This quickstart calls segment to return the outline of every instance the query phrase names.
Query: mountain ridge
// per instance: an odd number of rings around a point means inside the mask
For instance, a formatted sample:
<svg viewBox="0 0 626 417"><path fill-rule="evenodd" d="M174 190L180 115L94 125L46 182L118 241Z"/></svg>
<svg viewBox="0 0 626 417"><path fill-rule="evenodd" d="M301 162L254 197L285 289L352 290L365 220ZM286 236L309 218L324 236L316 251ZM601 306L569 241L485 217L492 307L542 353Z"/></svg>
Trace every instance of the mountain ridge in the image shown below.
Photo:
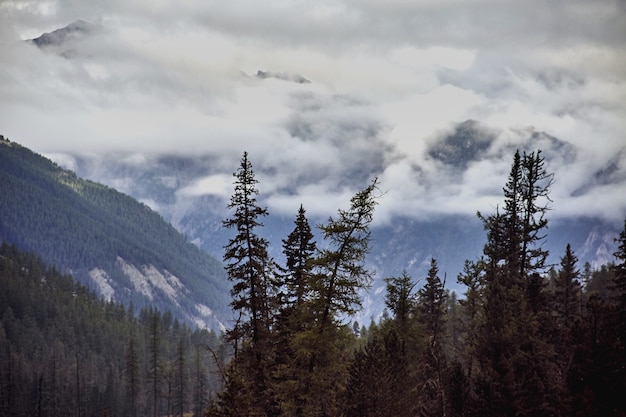
<svg viewBox="0 0 626 417"><path fill-rule="evenodd" d="M144 204L107 186L79 178L74 172L63 169L52 161L0 136L0 189L6 197L0 203L0 239L41 256L44 261L74 275L78 281L99 293L103 298L133 305L136 310L149 306L171 311L178 319L197 326L223 329L228 323L230 312L227 306L228 284L221 263L192 244L160 215Z"/></svg>

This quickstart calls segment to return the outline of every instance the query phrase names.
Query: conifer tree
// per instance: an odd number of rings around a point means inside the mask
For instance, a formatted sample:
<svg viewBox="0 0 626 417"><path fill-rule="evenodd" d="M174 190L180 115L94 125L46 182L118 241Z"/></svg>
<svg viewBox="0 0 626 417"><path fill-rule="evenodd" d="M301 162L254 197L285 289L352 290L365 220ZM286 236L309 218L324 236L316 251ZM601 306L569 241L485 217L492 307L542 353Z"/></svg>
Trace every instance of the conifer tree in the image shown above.
<svg viewBox="0 0 626 417"><path fill-rule="evenodd" d="M281 405L281 415L301 416L303 412L303 405L302 396L308 382L306 377L308 370L309 362L295 351L294 340L298 339L300 333L304 332L312 326L311 319L306 303L310 296L312 275L314 266L313 262L316 246L310 226L304 209L301 204L296 217L294 229L283 242L283 251L286 261L282 276L278 317L275 330L276 361L274 375L274 391Z"/></svg>
<svg viewBox="0 0 626 417"><path fill-rule="evenodd" d="M446 415L446 397L444 393L444 375L446 371L446 366L442 342L445 330L445 307L446 295L443 283L438 275L438 268L436 260L432 258L425 285L418 292L418 309L420 313L420 318L425 328L427 343L422 362L423 388L421 392L421 414L429 416Z"/></svg>
<svg viewBox="0 0 626 417"><path fill-rule="evenodd" d="M483 318L477 343L477 352L480 363L477 377L478 409L487 414L502 416L544 414L554 411L555 404L548 401L549 397L559 394L561 380L557 377L552 355L553 350L545 336L550 328L550 318L543 293L543 279L540 274L543 270L547 253L541 246L547 224L546 214L549 200L548 192L552 181L552 175L546 172L541 151L521 155L516 151L508 181L504 188L505 204L503 214L498 211L487 217L480 216L487 231L487 242L484 249L485 261Z"/></svg>
<svg viewBox="0 0 626 417"><path fill-rule="evenodd" d="M150 393L152 404L151 410L153 417L157 417L159 413L159 400L161 395L162 369L161 347L162 337L161 316L158 310L150 309L148 313L148 351L149 359L148 380L150 384Z"/></svg>
<svg viewBox="0 0 626 417"><path fill-rule="evenodd" d="M618 316L622 338L622 345L626 347L626 220L624 223L624 228L616 239L618 246L614 255L617 260L617 262L612 268L614 275L614 287L617 297Z"/></svg>
<svg viewBox="0 0 626 417"><path fill-rule="evenodd" d="M373 219L373 215L376 204L376 197L374 193L378 185L378 180L374 179L368 187L354 195L351 200L351 207L347 210L339 210L337 219L329 218L328 223L319 227L328 246L321 250L316 262L317 270L314 279L315 302L320 314L320 331L323 332L327 326L331 325L336 316L344 314L352 315L361 307L360 290L368 288L371 283L372 273L364 267L364 261L369 249L370 235L369 226Z"/></svg>
<svg viewBox="0 0 626 417"><path fill-rule="evenodd" d="M274 318L274 309L275 303L273 298L274 274L274 264L268 254L268 241L256 233L263 225L261 218L268 215L268 210L257 203L258 189L254 171L245 151L239 167L233 175L235 189L227 208L235 211L233 216L223 221L224 228L235 229L235 235L225 247L224 261L229 280L233 282L231 307L239 318L234 327L227 332L227 336L234 344L236 357L230 365L224 394L221 399L221 409L228 415L253 414L257 413L265 414L275 407L270 388L270 378L273 353L271 329Z"/></svg>
<svg viewBox="0 0 626 417"><path fill-rule="evenodd" d="M235 211L233 217L223 220L223 226L230 229L235 229L236 234L225 247L224 260L228 277L233 283L231 294L233 298L231 305L235 313L242 315L242 321L237 323L236 328L229 334L249 340L252 344L256 344L267 335L270 325L269 299L270 281L268 270L271 262L268 253L268 241L257 234L257 228L264 226L260 219L268 214L268 210L258 205L257 198L258 194L257 183L251 162L249 161L247 152L244 152L239 168L233 175L235 179L235 189L227 208Z"/></svg>
<svg viewBox="0 0 626 417"><path fill-rule="evenodd" d="M572 250L570 244L567 244L565 253L560 262L561 268L555 277L554 304L554 309L557 315L558 325L564 333L568 333L572 326L576 324L574 320L580 311L579 304L579 298L580 286L578 280L580 273L577 267L577 259Z"/></svg>
<svg viewBox="0 0 626 417"><path fill-rule="evenodd" d="M360 291L369 287L371 280L371 272L365 268L364 263L370 239L369 225L373 219L378 181L374 179L368 187L352 196L349 210L339 210L337 219L330 218L327 224L319 226L327 246L319 252L315 260L315 270L311 282L311 294L306 306L312 325L298 334L294 341L294 353L308 362L307 372L301 376L307 379L307 386L301 397L302 415L309 416L338 414L341 407L340 402L348 376L347 359L348 352L347 347L354 336L350 329L339 322L339 318L351 315L361 307Z"/></svg>
<svg viewBox="0 0 626 417"><path fill-rule="evenodd" d="M126 394L126 403L128 408L127 413L130 417L137 417L139 402L139 393L141 385L139 360L137 348L137 343L134 334L132 334L128 340L126 351L126 367L125 372Z"/></svg>
<svg viewBox="0 0 626 417"><path fill-rule="evenodd" d="M310 282L314 265L313 260L316 249L316 244L303 206L301 205L296 216L294 229L283 242L283 252L286 258L286 262L283 285L283 299L281 303L287 311L291 311L301 305L310 291Z"/></svg>

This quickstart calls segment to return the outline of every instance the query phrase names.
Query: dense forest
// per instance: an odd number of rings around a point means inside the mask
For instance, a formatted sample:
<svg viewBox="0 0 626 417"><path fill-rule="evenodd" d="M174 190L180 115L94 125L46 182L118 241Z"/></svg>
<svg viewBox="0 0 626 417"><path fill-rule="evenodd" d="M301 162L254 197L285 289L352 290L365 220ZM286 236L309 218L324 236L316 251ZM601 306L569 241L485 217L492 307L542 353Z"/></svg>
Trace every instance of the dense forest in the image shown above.
<svg viewBox="0 0 626 417"><path fill-rule="evenodd" d="M71 277L45 265L35 256L20 251L14 246L5 243L0 246L0 400L0 416L136 416L181 415L181 411L200 417L222 382L217 366L227 359L228 353L217 334L205 329L191 329L180 323L169 313L162 313L152 308L144 309L136 316L131 309L116 303L103 301Z"/></svg>
<svg viewBox="0 0 626 417"><path fill-rule="evenodd" d="M278 265L268 255L268 242L258 233L269 211L258 204L258 189L252 165L245 152L236 175L235 190L228 207L233 213L223 224L235 234L226 247L224 262L233 287L231 307L239 319L224 337L232 346L235 354L226 371L224 390L208 412L209 416L621 416L626 415L626 227L619 237L615 263L593 272L588 264L581 267L569 244L564 249L559 265L547 265L548 252L541 247L547 232L552 174L547 172L541 151L515 153L504 191L504 203L491 214L477 213L487 235L482 258L467 261L463 272L456 278L466 289L462 296L447 292L434 258L421 287L405 271L386 279L386 315L366 327L350 322L350 316L361 308L360 292L368 288L373 273L364 267L370 239L369 229L379 194L377 179L352 198L350 207L318 226L324 242L316 243L303 207L297 212L294 229L283 242L285 265Z"/></svg>
<svg viewBox="0 0 626 417"><path fill-rule="evenodd" d="M433 258L426 277L412 277L403 271L386 279L385 315L365 325L354 322L352 316L361 309L361 293L369 288L374 272L366 268L371 225L380 193L378 179L353 196L348 207L318 226L320 243L316 241L302 205L296 214L292 232L282 241L283 265L269 257L269 242L260 235L268 210L258 204L257 180L246 152L235 174L235 188L228 207L231 214L222 224L233 236L225 245L224 263L231 285L231 306L236 320L223 335L184 326L169 313L146 307L136 316L133 307L104 301L66 275L14 247L3 243L0 256L0 415L15 416L348 416L626 416L626 229L618 236L614 263L593 271L589 264L580 265L570 246L564 247L559 265L548 265L542 243L548 232L549 191L554 177L545 170L542 153L515 153L503 190L503 203L490 214L478 213L485 230L484 256L467 261L457 280L465 289L464 294L449 293Z"/></svg>
<svg viewBox="0 0 626 417"><path fill-rule="evenodd" d="M229 293L221 263L195 246L157 213L132 198L104 185L81 179L73 172L63 169L51 161L0 135L0 192L10 198L0 198L0 239L13 244L23 250L37 254L44 262L72 275L86 286L96 289L90 272L96 269L106 272L114 300L136 307L136 312L145 307L169 310L181 321L188 321L195 311L197 303L210 306L219 320L225 322L231 317L224 298ZM151 265L160 271L167 271L177 277L189 292L177 299L178 306L156 287L151 298L137 289L120 263L120 257L125 262L136 266Z"/></svg>

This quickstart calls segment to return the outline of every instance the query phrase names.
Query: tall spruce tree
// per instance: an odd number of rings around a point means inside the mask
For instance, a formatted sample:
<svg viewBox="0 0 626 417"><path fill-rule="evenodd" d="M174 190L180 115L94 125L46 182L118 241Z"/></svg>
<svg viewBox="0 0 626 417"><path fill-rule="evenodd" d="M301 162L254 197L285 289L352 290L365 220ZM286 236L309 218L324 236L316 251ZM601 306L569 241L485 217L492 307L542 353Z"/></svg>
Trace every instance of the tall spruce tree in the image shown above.
<svg viewBox="0 0 626 417"><path fill-rule="evenodd" d="M626 289L626 220L623 229L616 240L618 246L614 255L618 262L613 266L614 280L614 289L616 293L617 300L616 304L617 314L617 330L619 343L615 343L618 347L617 359L615 365L615 379L616 393L622 392L622 395L617 394L615 410L622 415L626 415L626 400L623 394L626 390Z"/></svg>
<svg viewBox="0 0 626 417"><path fill-rule="evenodd" d="M425 285L418 292L418 310L420 314L420 319L425 327L427 342L427 346L422 361L421 372L423 379L421 394L421 414L427 416L446 416L446 397L444 393L444 375L446 371L446 366L442 341L445 331L445 308L446 294L443 283L438 275L438 268L436 260L432 258Z"/></svg>
<svg viewBox="0 0 626 417"><path fill-rule="evenodd" d="M577 263L578 259L572 250L570 244L567 244L565 252L560 262L561 268L556 275L554 285L554 300L553 305L557 318L557 324L563 332L568 333L575 324L575 318L579 318L580 314L580 285L578 281L581 272L577 268Z"/></svg>
<svg viewBox="0 0 626 417"><path fill-rule="evenodd" d="M316 244L312 237L314 237L309 224L304 207L301 205L296 216L294 229L283 242L283 251L286 261L283 284L283 299L281 303L289 312L302 304L310 290L310 282L314 265L313 260L316 249Z"/></svg>
<svg viewBox="0 0 626 417"><path fill-rule="evenodd" d="M264 226L260 219L268 215L268 210L258 205L257 198L259 192L257 188L258 180L256 180L252 165L248 158L248 153L244 152L239 169L233 175L235 179L235 189L227 208L234 211L234 216L223 221L223 226L230 229L235 229L236 234L225 247L224 261L229 280L233 282L231 293L233 298L231 305L235 313L240 314L242 318L229 334L235 338L241 337L246 341L256 344L267 335L270 326L269 307L269 293L271 278L268 274L268 268L271 263L268 253L268 241L257 234L257 228Z"/></svg>
<svg viewBox="0 0 626 417"><path fill-rule="evenodd" d="M622 336L622 345L626 347L626 220L624 223L624 228L615 240L618 245L617 249L614 255L617 261L612 268L614 275L614 289L616 293L617 299L618 317L620 325L620 332Z"/></svg>
<svg viewBox="0 0 626 417"><path fill-rule="evenodd" d="M270 378L273 355L272 336L271 332L275 303L273 298L274 274L274 264L268 253L268 241L256 233L263 225L261 218L268 215L268 210L258 205L257 198L259 193L253 167L245 151L239 167L233 175L235 188L227 208L235 211L233 217L223 220L223 226L236 231L235 235L225 247L224 261L229 280L233 282L231 306L238 318L234 327L227 332L227 337L234 342L235 358L230 365L224 393L221 398L221 412L226 415L239 415L270 414L275 405L270 388Z"/></svg>
<svg viewBox="0 0 626 417"><path fill-rule="evenodd" d="M552 415L558 405L548 399L561 391L560 382L553 361L553 349L546 336L550 321L543 293L543 279L540 274L544 269L547 252L541 247L547 222L545 215L548 209L549 190L553 177L546 172L541 150L520 156L519 152L515 153L509 178L503 190L505 199L504 211L486 217L480 216L487 231L487 243L484 250L485 258L485 278L483 312L483 320L479 330L477 351L480 362L477 378L477 409L486 415L510 416L517 415Z"/></svg>
<svg viewBox="0 0 626 417"><path fill-rule="evenodd" d="M285 266L282 270L279 298L279 311L275 329L275 337L276 361L273 376L274 391L281 405L280 414L287 416L303 416L303 393L307 391L308 379L305 377L308 371L309 361L301 355L296 354L297 350L294 346L294 340L298 340L298 335L310 328L312 320L306 307L306 303L310 296L311 281L314 266L313 262L316 248L311 229L303 206L301 205L296 216L294 229L283 242L283 252L285 256Z"/></svg>

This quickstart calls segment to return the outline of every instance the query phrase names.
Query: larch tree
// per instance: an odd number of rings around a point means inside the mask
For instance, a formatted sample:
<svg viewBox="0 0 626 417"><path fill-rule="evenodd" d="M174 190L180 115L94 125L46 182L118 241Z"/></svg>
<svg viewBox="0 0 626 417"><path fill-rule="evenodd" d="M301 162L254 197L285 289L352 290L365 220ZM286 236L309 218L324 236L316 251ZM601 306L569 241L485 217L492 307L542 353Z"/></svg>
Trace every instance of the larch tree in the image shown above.
<svg viewBox="0 0 626 417"><path fill-rule="evenodd" d="M350 209L346 210L339 209L337 219L329 218L327 224L318 225L328 246L321 250L316 260L316 273L314 277L314 288L316 303L321 315L319 319L321 333L331 324L337 316L353 314L361 308L360 290L369 288L372 278L372 272L366 268L364 262L369 249L370 235L369 226L373 219L374 210L377 204L375 192L379 181L376 179L366 188L352 196Z"/></svg>
<svg viewBox="0 0 626 417"><path fill-rule="evenodd" d="M371 285L372 274L365 266L365 258L369 248L370 236L369 226L372 221L376 204L378 180L374 179L369 186L355 194L351 199L350 209L339 209L337 219L330 218L327 223L318 226L327 245L316 254L314 273L311 278L311 294L306 306L312 325L297 335L293 344L296 354L308 361L307 373L301 376L308 379L306 392L302 394L302 415L336 415L340 408L339 402L344 390L348 375L347 364L347 348L353 335L348 326L341 325L341 320L355 313L361 306L360 292Z"/></svg>

